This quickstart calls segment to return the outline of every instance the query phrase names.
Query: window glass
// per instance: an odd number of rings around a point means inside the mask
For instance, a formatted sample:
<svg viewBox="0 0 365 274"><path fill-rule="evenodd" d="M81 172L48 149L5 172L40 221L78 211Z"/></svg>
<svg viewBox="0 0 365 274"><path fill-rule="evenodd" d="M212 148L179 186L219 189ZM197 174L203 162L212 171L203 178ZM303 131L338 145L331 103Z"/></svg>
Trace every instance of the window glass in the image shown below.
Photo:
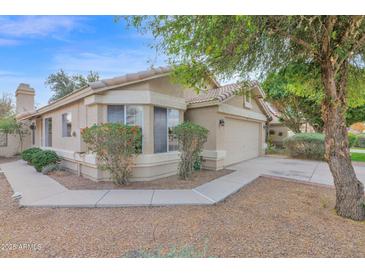
<svg viewBox="0 0 365 274"><path fill-rule="evenodd" d="M107 108L107 121L110 123L123 123L124 125L124 105L108 105Z"/></svg>
<svg viewBox="0 0 365 274"><path fill-rule="evenodd" d="M143 110L142 106L127 105L126 108L126 124L129 125L133 125L138 126L142 128L143 112Z"/></svg>
<svg viewBox="0 0 365 274"><path fill-rule="evenodd" d="M251 96L250 92L246 92L245 97L246 102L249 103L251 102Z"/></svg>
<svg viewBox="0 0 365 274"><path fill-rule="evenodd" d="M0 130L0 147L7 147L7 133L1 132Z"/></svg>
<svg viewBox="0 0 365 274"><path fill-rule="evenodd" d="M160 153L167 152L167 113L166 108L154 107L154 152L156 153Z"/></svg>
<svg viewBox="0 0 365 274"><path fill-rule="evenodd" d="M72 122L71 119L71 113L66 113L62 114L62 136L65 137L71 137Z"/></svg>
<svg viewBox="0 0 365 274"><path fill-rule="evenodd" d="M175 109L168 109L167 112L167 118L168 138L168 142L169 142L168 146L168 151L176 151L178 148L178 143L176 138L174 134L173 133L173 128L177 126L179 123L179 111Z"/></svg>
<svg viewBox="0 0 365 274"><path fill-rule="evenodd" d="M46 118L45 121L45 146L48 147L52 147L52 118Z"/></svg>

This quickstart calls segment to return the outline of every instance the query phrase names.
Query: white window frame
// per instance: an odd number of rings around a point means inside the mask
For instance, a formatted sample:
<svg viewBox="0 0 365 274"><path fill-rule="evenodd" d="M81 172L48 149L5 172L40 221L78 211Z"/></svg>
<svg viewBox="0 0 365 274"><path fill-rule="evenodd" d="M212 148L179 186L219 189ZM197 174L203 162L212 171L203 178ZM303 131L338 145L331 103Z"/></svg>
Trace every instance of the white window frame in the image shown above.
<svg viewBox="0 0 365 274"><path fill-rule="evenodd" d="M52 116L48 116L43 118L43 130L42 134L43 138L43 142L41 139L41 145L44 147L53 147L53 140L52 140L52 144L51 146L47 146L46 143L46 119L51 119L52 121L52 137L53 139L53 118Z"/></svg>
<svg viewBox="0 0 365 274"><path fill-rule="evenodd" d="M62 127L61 132L62 138L67 138L72 137L72 113L70 112L64 112L66 113L62 113L61 116L61 125ZM68 137L67 132L67 131L66 132L66 134L65 136L63 131L64 129L64 124L63 126L64 120L63 118L65 114L67 117L68 113L70 115L71 125L70 135ZM66 129L67 130L67 125L66 123Z"/></svg>
<svg viewBox="0 0 365 274"><path fill-rule="evenodd" d="M247 91L244 95L244 107L251 109L252 107L252 96L251 92ZM249 100L247 100L247 94L249 97L248 96Z"/></svg>
<svg viewBox="0 0 365 274"><path fill-rule="evenodd" d="M142 126L141 124L142 132L144 128L144 109L143 105L129 104L113 104L116 105L123 105L124 107L123 113L124 111L123 124L126 125L127 125L127 107L130 106L141 107L142 118L141 122ZM108 119L108 115L107 118L107 122L110 123ZM108 104L107 107L112 105L110 104Z"/></svg>
<svg viewBox="0 0 365 274"><path fill-rule="evenodd" d="M174 110L178 112L178 123L177 125L181 124L180 123L180 111L178 109L170 108L166 108L166 117L167 115L166 123L167 123L166 127L167 131L166 129L167 139L167 152L171 152L178 151L178 149L170 151L169 146L169 129L168 125L169 121L168 122L169 118L168 116L169 110Z"/></svg>
<svg viewBox="0 0 365 274"><path fill-rule="evenodd" d="M144 152L144 144L143 146L144 140L144 107L143 105L131 104L108 104L107 107L111 105L122 105L124 106L123 110L124 114L123 121L123 125L127 125L127 106L134 106L141 107L142 115L141 123L142 137L142 155ZM108 117L108 110L106 110L107 112L107 121L109 124Z"/></svg>

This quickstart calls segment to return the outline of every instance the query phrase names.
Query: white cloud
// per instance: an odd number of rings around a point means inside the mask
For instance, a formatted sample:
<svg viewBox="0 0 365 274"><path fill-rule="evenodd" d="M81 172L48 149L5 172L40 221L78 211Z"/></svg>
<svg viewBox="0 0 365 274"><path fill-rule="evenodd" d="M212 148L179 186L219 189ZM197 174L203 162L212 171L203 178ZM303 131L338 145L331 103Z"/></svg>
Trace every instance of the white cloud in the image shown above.
<svg viewBox="0 0 365 274"><path fill-rule="evenodd" d="M66 32L70 31L77 27L80 27L80 17L66 16L15 16L17 17L2 16L0 19L0 35L5 35L14 37L35 36L45 36L56 33L61 31Z"/></svg>
<svg viewBox="0 0 365 274"><path fill-rule="evenodd" d="M164 64L161 57L159 58L155 58L155 53L152 51L144 49L139 50L135 49L118 49L114 50L109 50L106 52L99 53L91 52L85 52L73 54L67 53L61 53L54 56L52 68L54 70L63 69L69 73L85 73L92 70L100 73L103 78L117 76L133 72L144 70L151 66L159 66Z"/></svg>
<svg viewBox="0 0 365 274"><path fill-rule="evenodd" d="M0 38L0 46L11 46L20 44L20 41L19 40L11 39L4 39Z"/></svg>

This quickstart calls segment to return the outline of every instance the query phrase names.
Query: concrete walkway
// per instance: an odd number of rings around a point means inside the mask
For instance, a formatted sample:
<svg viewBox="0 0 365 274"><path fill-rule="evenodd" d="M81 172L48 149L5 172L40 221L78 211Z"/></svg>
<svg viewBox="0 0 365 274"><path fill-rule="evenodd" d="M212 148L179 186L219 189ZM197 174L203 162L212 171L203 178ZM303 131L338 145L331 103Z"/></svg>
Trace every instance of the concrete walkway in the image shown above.
<svg viewBox="0 0 365 274"><path fill-rule="evenodd" d="M2 164L0 166L12 188L14 192L19 192L22 196L19 202L21 206L30 207L116 207L139 206L206 205L212 205L223 200L260 176L265 175L292 179L321 184L332 185L332 177L326 163L315 161L297 160L273 157L260 157L230 167L234 172L199 186L193 189L158 190L70 190L66 188L53 179L35 171L33 167L29 166L24 161L19 161ZM355 165L355 169L359 179L365 182L365 165Z"/></svg>
<svg viewBox="0 0 365 274"><path fill-rule="evenodd" d="M359 153L364 153L365 155L365 150L364 149L360 149L352 148L351 147L350 152Z"/></svg>

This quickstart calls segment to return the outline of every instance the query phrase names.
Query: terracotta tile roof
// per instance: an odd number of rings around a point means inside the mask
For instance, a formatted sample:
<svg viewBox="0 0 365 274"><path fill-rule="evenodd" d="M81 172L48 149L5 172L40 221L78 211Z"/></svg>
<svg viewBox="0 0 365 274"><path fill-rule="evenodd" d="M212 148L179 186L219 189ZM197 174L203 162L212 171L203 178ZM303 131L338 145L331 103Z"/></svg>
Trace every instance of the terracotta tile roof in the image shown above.
<svg viewBox="0 0 365 274"><path fill-rule="evenodd" d="M221 102L228 98L232 96L244 86L242 84L238 84L234 83L236 84L229 84L218 88L212 89L206 91L202 91L198 94L197 95L186 98L186 102L189 104L199 103L212 101L216 100L219 102ZM254 86L255 83L251 83L251 86Z"/></svg>
<svg viewBox="0 0 365 274"><path fill-rule="evenodd" d="M150 77L156 76L167 73L171 72L171 68L169 67L159 67L157 68L152 68L148 70L138 72L124 75L122 76L106 79L95 82L90 83L89 85L92 89L96 89L123 84L136 81L140 81Z"/></svg>

